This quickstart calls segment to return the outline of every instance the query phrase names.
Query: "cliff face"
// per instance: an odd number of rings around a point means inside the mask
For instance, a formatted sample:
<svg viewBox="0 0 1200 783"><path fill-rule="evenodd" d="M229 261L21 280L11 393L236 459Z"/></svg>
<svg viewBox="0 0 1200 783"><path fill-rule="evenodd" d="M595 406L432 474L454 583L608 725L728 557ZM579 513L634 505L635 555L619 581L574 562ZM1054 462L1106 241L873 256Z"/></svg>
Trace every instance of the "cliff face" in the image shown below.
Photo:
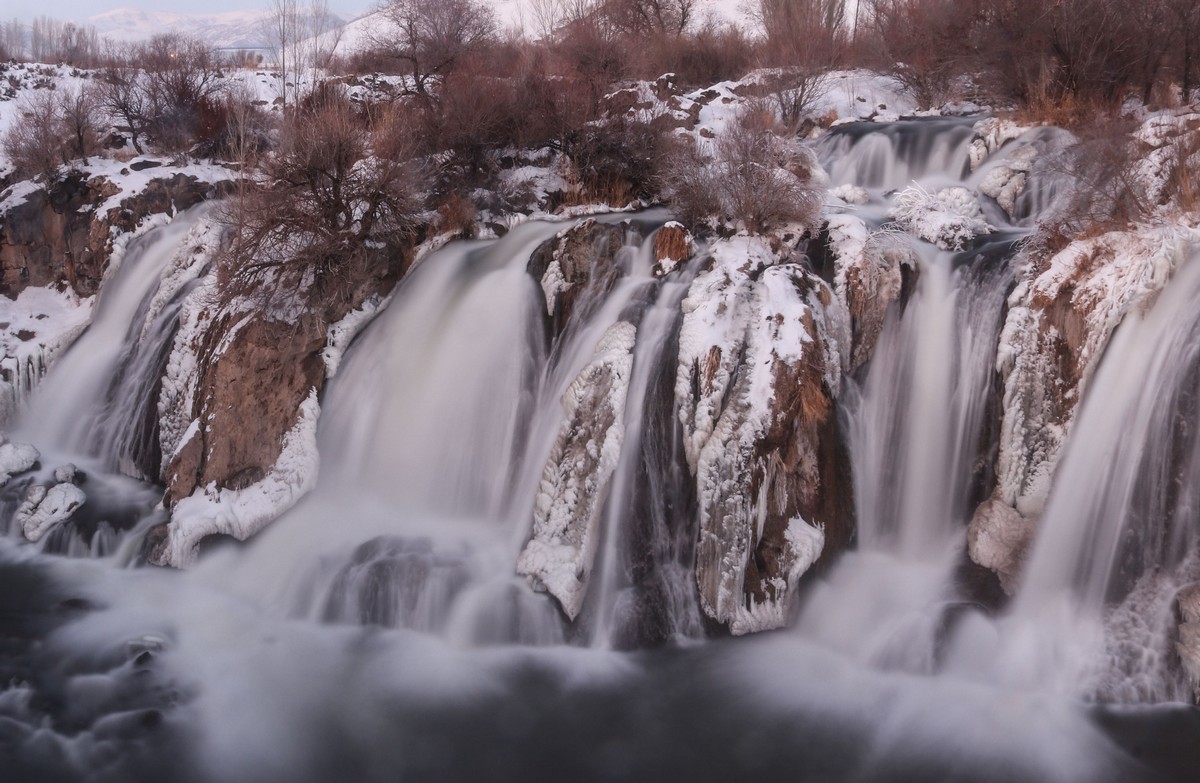
<svg viewBox="0 0 1200 783"><path fill-rule="evenodd" d="M180 566L190 563L200 542L209 535L226 534L244 540L296 502L316 481L315 425L319 412L317 397L330 373L329 348L346 338L338 332L342 321L366 322L359 308L389 292L412 261L412 247L381 247L366 253L343 269L337 281L337 295L296 282L307 278L302 270L288 270L255 282L234 296L221 286L219 265L211 262L184 304L159 405L166 505L174 511L171 522L151 535L148 545L151 562ZM219 258L219 242L208 251ZM183 256L180 266L193 263Z"/></svg>
<svg viewBox="0 0 1200 783"><path fill-rule="evenodd" d="M150 180L141 190L123 197L119 187L105 177L71 174L50 187L30 190L23 201L12 206L0 216L0 295L15 297L27 287L68 285L81 297L91 296L97 292L113 252L116 237L133 232L149 215L181 212L211 196L219 187L182 173Z"/></svg>

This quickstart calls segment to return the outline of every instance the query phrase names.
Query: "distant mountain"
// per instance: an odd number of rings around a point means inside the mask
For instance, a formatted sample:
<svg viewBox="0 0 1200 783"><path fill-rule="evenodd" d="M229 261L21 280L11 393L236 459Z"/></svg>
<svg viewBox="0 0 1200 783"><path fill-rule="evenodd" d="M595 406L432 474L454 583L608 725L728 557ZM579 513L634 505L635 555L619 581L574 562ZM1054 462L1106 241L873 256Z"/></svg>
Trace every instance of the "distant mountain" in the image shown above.
<svg viewBox="0 0 1200 783"><path fill-rule="evenodd" d="M238 11L208 14L189 14L146 10L137 8L121 8L91 17L85 21L94 27L100 35L118 42L139 42L161 33L180 32L196 37L216 48L266 48L265 26L271 14L265 10ZM330 20L335 26L343 24L343 20L335 17Z"/></svg>

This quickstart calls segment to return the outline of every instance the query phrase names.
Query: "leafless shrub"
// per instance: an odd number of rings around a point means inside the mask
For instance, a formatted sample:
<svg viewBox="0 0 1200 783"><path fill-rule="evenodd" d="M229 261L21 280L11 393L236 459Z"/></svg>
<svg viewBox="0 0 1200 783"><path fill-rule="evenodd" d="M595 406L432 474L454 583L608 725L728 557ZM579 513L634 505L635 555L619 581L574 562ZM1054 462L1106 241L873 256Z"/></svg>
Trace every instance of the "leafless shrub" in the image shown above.
<svg viewBox="0 0 1200 783"><path fill-rule="evenodd" d="M1077 143L1051 156L1040 164L1042 176L1061 177L1068 186L1060 189L1060 196L1039 225L1039 236L1034 239L1054 249L1074 239L1125 227L1144 218L1154 206L1146 200L1144 185L1135 178L1137 160L1133 154L1132 125L1126 118L1105 117L1080 130L1083 134Z"/></svg>
<svg viewBox="0 0 1200 783"><path fill-rule="evenodd" d="M20 117L8 130L0 141L6 155L12 162L19 178L42 176L48 184L55 181L65 167L75 160L88 158L99 150L101 125L94 94L90 89L65 89L50 91L36 91L23 100L19 108Z"/></svg>
<svg viewBox="0 0 1200 783"><path fill-rule="evenodd" d="M281 131L280 146L263 161L264 182L247 193L241 204L232 205L226 216L234 232L231 247L221 270L222 290L236 292L273 290L260 284L266 279L294 289L307 286L325 296L336 297L344 280L355 276L344 274L370 252L371 246L403 244L421 220L424 179L421 166L411 158L384 158L374 154L375 133L342 94L329 89L301 106Z"/></svg>
<svg viewBox="0 0 1200 783"><path fill-rule="evenodd" d="M800 224L810 228L818 223L824 196L824 188L816 172L817 167L811 152L789 137L783 137L752 122L732 124L714 140L711 151L699 149L694 143L684 141L669 155L664 180L665 189L672 205L682 218L693 225L707 223L731 228L740 225L753 232L766 233L788 224Z"/></svg>
<svg viewBox="0 0 1200 783"><path fill-rule="evenodd" d="M167 151L185 150L200 140L210 140L224 129L225 121L221 92L223 88L219 64L208 47L196 40L176 34L157 35L137 50L137 66L107 68L101 75L99 101L129 132L136 151L143 152L142 141L147 136Z"/></svg>
<svg viewBox="0 0 1200 783"><path fill-rule="evenodd" d="M604 123L585 126L572 136L565 150L571 164L568 178L574 180L575 191L568 196L577 203L605 203L622 207L637 199L651 199L655 197L662 157L663 135L650 124L621 118Z"/></svg>

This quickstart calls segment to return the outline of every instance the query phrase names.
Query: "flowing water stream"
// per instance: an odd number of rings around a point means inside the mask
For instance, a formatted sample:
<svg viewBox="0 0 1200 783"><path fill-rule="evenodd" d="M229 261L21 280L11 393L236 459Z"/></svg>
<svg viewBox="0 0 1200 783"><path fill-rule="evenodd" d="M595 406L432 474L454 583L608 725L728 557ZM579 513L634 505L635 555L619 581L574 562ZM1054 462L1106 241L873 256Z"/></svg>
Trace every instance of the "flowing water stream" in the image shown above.
<svg viewBox="0 0 1200 783"><path fill-rule="evenodd" d="M736 780L763 775L798 781L1151 781L1191 768L1179 749L1198 734L1193 711L1089 709L1082 697L1129 704L1186 698L1178 672L1169 671L1164 614L1189 573L1200 504L1196 396L1200 367L1200 263L1185 264L1152 309L1121 326L1084 405L1018 596L999 615L963 578L966 523L988 487L995 424L997 347L1015 272L1010 263L1030 218L1053 201L1055 186L1033 182L1017 215L966 251L950 252L913 240L919 271L910 297L891 308L872 360L847 381L840 397L855 485L857 546L808 584L791 629L750 639L707 640L693 582L694 490L683 456L673 399L682 302L705 259L656 275L651 234L667 215L646 213L626 227L615 280L590 285L557 335L546 330L546 295L527 270L531 254L565 225L529 222L496 241L454 243L424 258L354 343L321 397L318 487L250 543L215 547L188 573L118 567L133 562L140 530L162 518L154 503L151 404L178 319L180 297L149 319L145 310L168 260L203 213L195 210L136 241L101 294L94 323L44 380L13 433L45 450L40 480L67 459L83 466L92 518L126 516L102 534L80 527L49 550L109 559L54 558L0 539L0 679L0 765L21 780L369 781L400 780ZM621 449L599 505L600 545L587 599L575 624L514 571L564 419L564 397L615 328L637 330L620 412ZM918 121L887 126L851 125L830 135L819 150L833 183L866 187L870 199L857 211L873 228L883 224L896 188L977 184L970 166L971 122ZM1160 619L1136 625L1148 605Z"/></svg>

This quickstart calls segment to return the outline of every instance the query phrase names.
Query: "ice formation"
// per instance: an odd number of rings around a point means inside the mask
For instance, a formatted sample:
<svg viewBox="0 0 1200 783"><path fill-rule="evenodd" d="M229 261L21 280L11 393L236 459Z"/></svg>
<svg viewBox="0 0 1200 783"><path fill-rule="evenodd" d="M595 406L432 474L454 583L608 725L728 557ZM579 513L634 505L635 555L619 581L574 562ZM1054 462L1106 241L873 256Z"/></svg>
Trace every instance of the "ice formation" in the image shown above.
<svg viewBox="0 0 1200 783"><path fill-rule="evenodd" d="M621 320L607 330L596 347L594 357L570 385L562 399L564 419L544 469L535 502L533 533L517 561L517 573L531 577L557 599L568 617L574 619L582 608L600 537L600 512L610 479L617 465L624 434L624 409L632 368L636 326Z"/></svg>

